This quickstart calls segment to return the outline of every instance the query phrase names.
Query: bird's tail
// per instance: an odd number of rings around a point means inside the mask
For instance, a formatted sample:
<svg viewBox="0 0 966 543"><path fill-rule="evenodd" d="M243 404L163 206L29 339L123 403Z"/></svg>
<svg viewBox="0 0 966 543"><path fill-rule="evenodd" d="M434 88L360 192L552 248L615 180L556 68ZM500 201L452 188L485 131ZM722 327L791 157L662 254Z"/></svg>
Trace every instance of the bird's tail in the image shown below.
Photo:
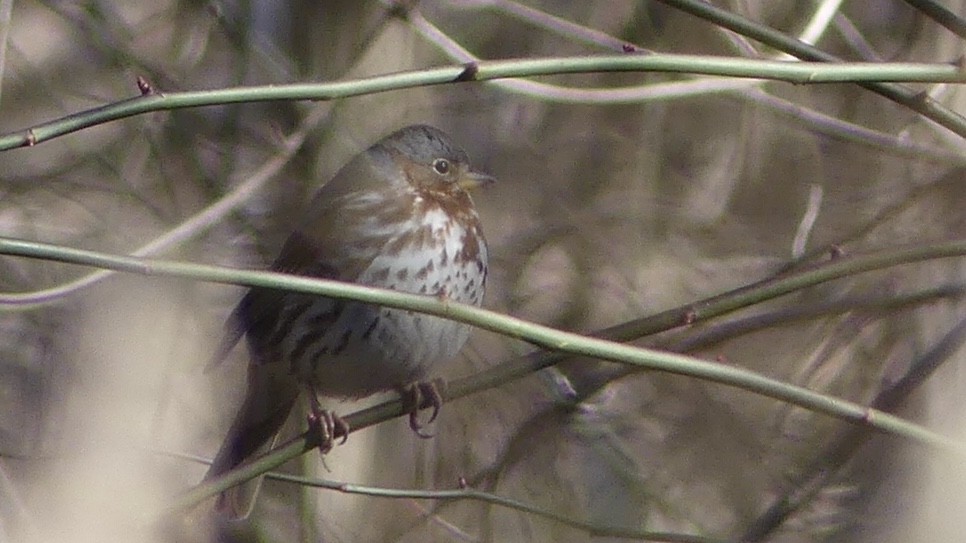
<svg viewBox="0 0 966 543"><path fill-rule="evenodd" d="M286 420L299 394L299 387L287 364L272 361L263 364L253 361L248 368L248 387L244 401L204 479L210 480L229 471L260 452L270 441L273 445L279 431ZM262 480L259 478L227 490L219 497L217 509L229 518L240 519L247 517L251 511Z"/></svg>
<svg viewBox="0 0 966 543"><path fill-rule="evenodd" d="M246 330L241 317L241 313L242 305L240 304L229 317L224 326L225 330L221 340L214 354L204 368L204 372L208 373L227 359L229 354L245 334Z"/></svg>

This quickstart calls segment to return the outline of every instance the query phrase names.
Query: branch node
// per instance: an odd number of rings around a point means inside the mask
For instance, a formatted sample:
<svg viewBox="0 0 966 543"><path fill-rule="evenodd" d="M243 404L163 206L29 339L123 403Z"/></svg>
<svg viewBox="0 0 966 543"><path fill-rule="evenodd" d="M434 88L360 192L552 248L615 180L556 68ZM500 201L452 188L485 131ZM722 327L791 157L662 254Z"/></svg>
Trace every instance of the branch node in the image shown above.
<svg viewBox="0 0 966 543"><path fill-rule="evenodd" d="M402 19L408 19L410 11L414 8L418 0L389 0L388 5L387 14L391 17L396 17Z"/></svg>
<svg viewBox="0 0 966 543"><path fill-rule="evenodd" d="M148 95L154 93L154 89L150 82L144 77L139 74L136 79L136 83L139 90L142 96Z"/></svg>
<svg viewBox="0 0 966 543"><path fill-rule="evenodd" d="M463 70L454 80L454 82L463 82L475 80L477 74L479 70L478 64L474 61L471 61L463 64Z"/></svg>
<svg viewBox="0 0 966 543"><path fill-rule="evenodd" d="M698 316L696 311L693 308L686 310L683 316L683 325L691 325L697 320Z"/></svg>

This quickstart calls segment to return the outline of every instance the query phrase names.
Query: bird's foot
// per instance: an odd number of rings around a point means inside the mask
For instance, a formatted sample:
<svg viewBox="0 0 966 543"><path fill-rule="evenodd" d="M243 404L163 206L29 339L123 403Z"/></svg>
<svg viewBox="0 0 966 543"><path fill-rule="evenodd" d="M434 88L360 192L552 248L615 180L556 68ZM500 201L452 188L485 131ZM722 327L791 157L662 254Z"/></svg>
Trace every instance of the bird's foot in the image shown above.
<svg viewBox="0 0 966 543"><path fill-rule="evenodd" d="M317 440L320 453L324 455L332 450L338 437L342 437L338 444L344 444L347 440L350 430L348 423L341 417L333 412L322 408L314 392L309 390L310 411L307 417L310 432L314 432Z"/></svg>
<svg viewBox="0 0 966 543"><path fill-rule="evenodd" d="M426 424L431 424L436 420L443 402L441 390L445 390L445 382L441 379L436 379L428 382L419 382L398 388L403 402L404 410L409 412L409 426L419 437L426 439L435 436L423 430ZM420 421L418 415L420 408L432 408L432 413L425 424Z"/></svg>

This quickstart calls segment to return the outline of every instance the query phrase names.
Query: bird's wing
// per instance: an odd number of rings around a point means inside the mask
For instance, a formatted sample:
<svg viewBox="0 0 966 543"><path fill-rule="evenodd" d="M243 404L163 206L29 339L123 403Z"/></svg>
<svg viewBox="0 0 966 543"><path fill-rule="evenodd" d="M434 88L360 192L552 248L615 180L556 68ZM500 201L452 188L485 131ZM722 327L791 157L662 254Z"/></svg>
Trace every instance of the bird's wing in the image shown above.
<svg viewBox="0 0 966 543"><path fill-rule="evenodd" d="M371 263L388 239L383 233L368 235L359 229L380 206L385 213L385 204L366 206L366 195L381 188L379 178L396 173L389 170L396 166L385 155L378 152L364 152L355 157L315 194L299 227L290 235L270 270L303 276L346 281L355 281ZM243 336L251 330L273 330L286 303L294 297L304 298L304 295L271 288L253 287L245 295L226 322L223 338L206 367L206 372L221 363ZM333 314L342 302L332 299Z"/></svg>

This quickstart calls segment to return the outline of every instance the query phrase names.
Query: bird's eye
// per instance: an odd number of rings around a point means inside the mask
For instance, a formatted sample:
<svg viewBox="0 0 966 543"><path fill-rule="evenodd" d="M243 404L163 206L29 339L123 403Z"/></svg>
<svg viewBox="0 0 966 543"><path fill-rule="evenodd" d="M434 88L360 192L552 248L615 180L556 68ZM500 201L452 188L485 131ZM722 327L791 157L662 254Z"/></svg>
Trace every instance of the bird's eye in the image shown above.
<svg viewBox="0 0 966 543"><path fill-rule="evenodd" d="M450 162L445 159L440 158L433 161L433 167L436 172L441 175L444 175L450 172L451 166Z"/></svg>

